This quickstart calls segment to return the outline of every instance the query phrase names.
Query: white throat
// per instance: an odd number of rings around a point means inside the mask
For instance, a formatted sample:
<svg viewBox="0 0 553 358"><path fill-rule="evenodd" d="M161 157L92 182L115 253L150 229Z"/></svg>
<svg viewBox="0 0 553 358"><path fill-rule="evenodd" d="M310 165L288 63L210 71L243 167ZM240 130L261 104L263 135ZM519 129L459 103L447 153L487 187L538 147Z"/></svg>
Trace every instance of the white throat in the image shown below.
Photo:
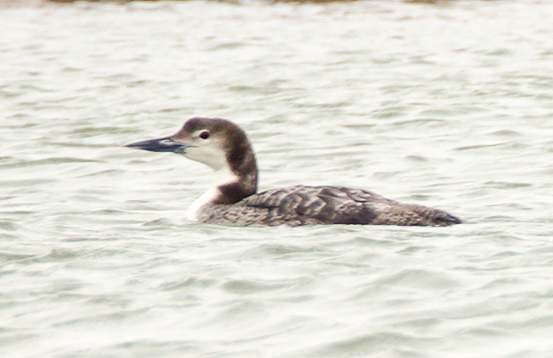
<svg viewBox="0 0 553 358"><path fill-rule="evenodd" d="M219 187L229 184L234 183L239 181L239 178L232 172L228 166L223 167L215 172L215 180L212 186L197 199L194 201L187 211L186 215L188 220L197 221L200 213L203 208L208 205L213 203L217 199L221 193Z"/></svg>

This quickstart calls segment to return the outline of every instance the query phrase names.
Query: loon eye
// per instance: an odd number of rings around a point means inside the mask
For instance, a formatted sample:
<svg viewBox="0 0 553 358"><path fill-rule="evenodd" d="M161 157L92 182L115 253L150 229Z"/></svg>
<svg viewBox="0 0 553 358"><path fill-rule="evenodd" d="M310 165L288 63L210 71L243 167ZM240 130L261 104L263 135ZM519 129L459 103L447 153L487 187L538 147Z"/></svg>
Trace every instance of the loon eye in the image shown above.
<svg viewBox="0 0 553 358"><path fill-rule="evenodd" d="M206 140L204 139L208 139L210 135L208 131L204 131L202 132L201 132L199 136L200 138Z"/></svg>

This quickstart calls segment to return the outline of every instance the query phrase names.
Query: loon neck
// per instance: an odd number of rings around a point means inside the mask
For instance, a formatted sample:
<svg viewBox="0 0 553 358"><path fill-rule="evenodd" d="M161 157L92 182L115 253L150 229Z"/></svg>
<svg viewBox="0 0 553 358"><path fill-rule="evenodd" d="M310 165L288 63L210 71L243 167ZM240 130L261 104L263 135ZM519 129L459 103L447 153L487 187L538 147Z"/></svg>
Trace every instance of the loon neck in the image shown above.
<svg viewBox="0 0 553 358"><path fill-rule="evenodd" d="M187 215L188 219L195 221L199 218L203 209L212 205L230 205L239 201L255 193L257 189L257 175L247 177L240 177L226 168L215 171L217 179L212 187L194 201L187 211Z"/></svg>
<svg viewBox="0 0 553 358"><path fill-rule="evenodd" d="M233 204L257 192L257 169L254 171L250 171L246 173L237 173L228 169L224 169L217 172L218 179L215 184L215 185L210 191L212 194L210 202L212 204Z"/></svg>
<svg viewBox="0 0 553 358"><path fill-rule="evenodd" d="M201 161L215 170L216 180L213 186L192 205L197 209L206 205L227 205L235 203L257 192L258 174L257 163L253 149L243 131L239 130L233 132L227 137L223 147L224 157L211 163Z"/></svg>
<svg viewBox="0 0 553 358"><path fill-rule="evenodd" d="M226 158L225 165L218 167L211 166L215 171L215 181L213 186L193 204L197 207L209 204L233 204L257 192L258 174L257 166L255 156L248 142L245 147L239 152L230 151L226 153Z"/></svg>
<svg viewBox="0 0 553 358"><path fill-rule="evenodd" d="M258 176L258 170L255 155L250 144L247 139L239 142L240 143L226 153L226 161L227 166L218 170L218 180L216 183L216 191L217 195L212 199L212 204L233 204L257 192Z"/></svg>

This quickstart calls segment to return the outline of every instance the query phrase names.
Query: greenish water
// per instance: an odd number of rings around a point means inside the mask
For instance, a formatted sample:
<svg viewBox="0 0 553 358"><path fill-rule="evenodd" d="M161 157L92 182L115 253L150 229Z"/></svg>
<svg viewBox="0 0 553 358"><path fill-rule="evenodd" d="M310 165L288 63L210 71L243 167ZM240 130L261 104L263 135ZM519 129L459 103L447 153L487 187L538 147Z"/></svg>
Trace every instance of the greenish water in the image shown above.
<svg viewBox="0 0 553 358"><path fill-rule="evenodd" d="M317 5L247 3L243 5L196 1L118 4L81 3L0 8L0 138L0 356L7 357L546 357L553 353L553 198L553 22L553 3L546 1L459 1L437 6L378 1ZM391 198L443 208L466 220L466 224L447 228L356 227L352 226L249 228L202 225L185 221L184 209L207 188L211 173L200 165L175 156L128 150L123 143L172 133L192 115L217 116L232 119L246 129L256 149L261 170L261 189L297 184L337 184L369 189Z"/></svg>

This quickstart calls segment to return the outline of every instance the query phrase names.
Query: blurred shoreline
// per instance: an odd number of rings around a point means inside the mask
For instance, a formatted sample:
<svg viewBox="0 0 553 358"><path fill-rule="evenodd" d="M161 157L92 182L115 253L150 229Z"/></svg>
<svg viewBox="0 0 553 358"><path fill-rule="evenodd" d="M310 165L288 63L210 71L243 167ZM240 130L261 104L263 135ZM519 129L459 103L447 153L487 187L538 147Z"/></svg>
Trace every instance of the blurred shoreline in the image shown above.
<svg viewBox="0 0 553 358"><path fill-rule="evenodd" d="M111 0L0 0L0 7L11 7L34 6L40 6L50 4L60 4L83 3L102 3L121 4L139 2L190 2L194 0ZM259 0L260 3L311 3L315 4L318 3L346 3L363 2L363 0ZM411 4L433 4L438 5L451 2L453 0L397 0L397 2ZM249 2L237 0L211 0L214 2L220 2L238 4L245 4Z"/></svg>

